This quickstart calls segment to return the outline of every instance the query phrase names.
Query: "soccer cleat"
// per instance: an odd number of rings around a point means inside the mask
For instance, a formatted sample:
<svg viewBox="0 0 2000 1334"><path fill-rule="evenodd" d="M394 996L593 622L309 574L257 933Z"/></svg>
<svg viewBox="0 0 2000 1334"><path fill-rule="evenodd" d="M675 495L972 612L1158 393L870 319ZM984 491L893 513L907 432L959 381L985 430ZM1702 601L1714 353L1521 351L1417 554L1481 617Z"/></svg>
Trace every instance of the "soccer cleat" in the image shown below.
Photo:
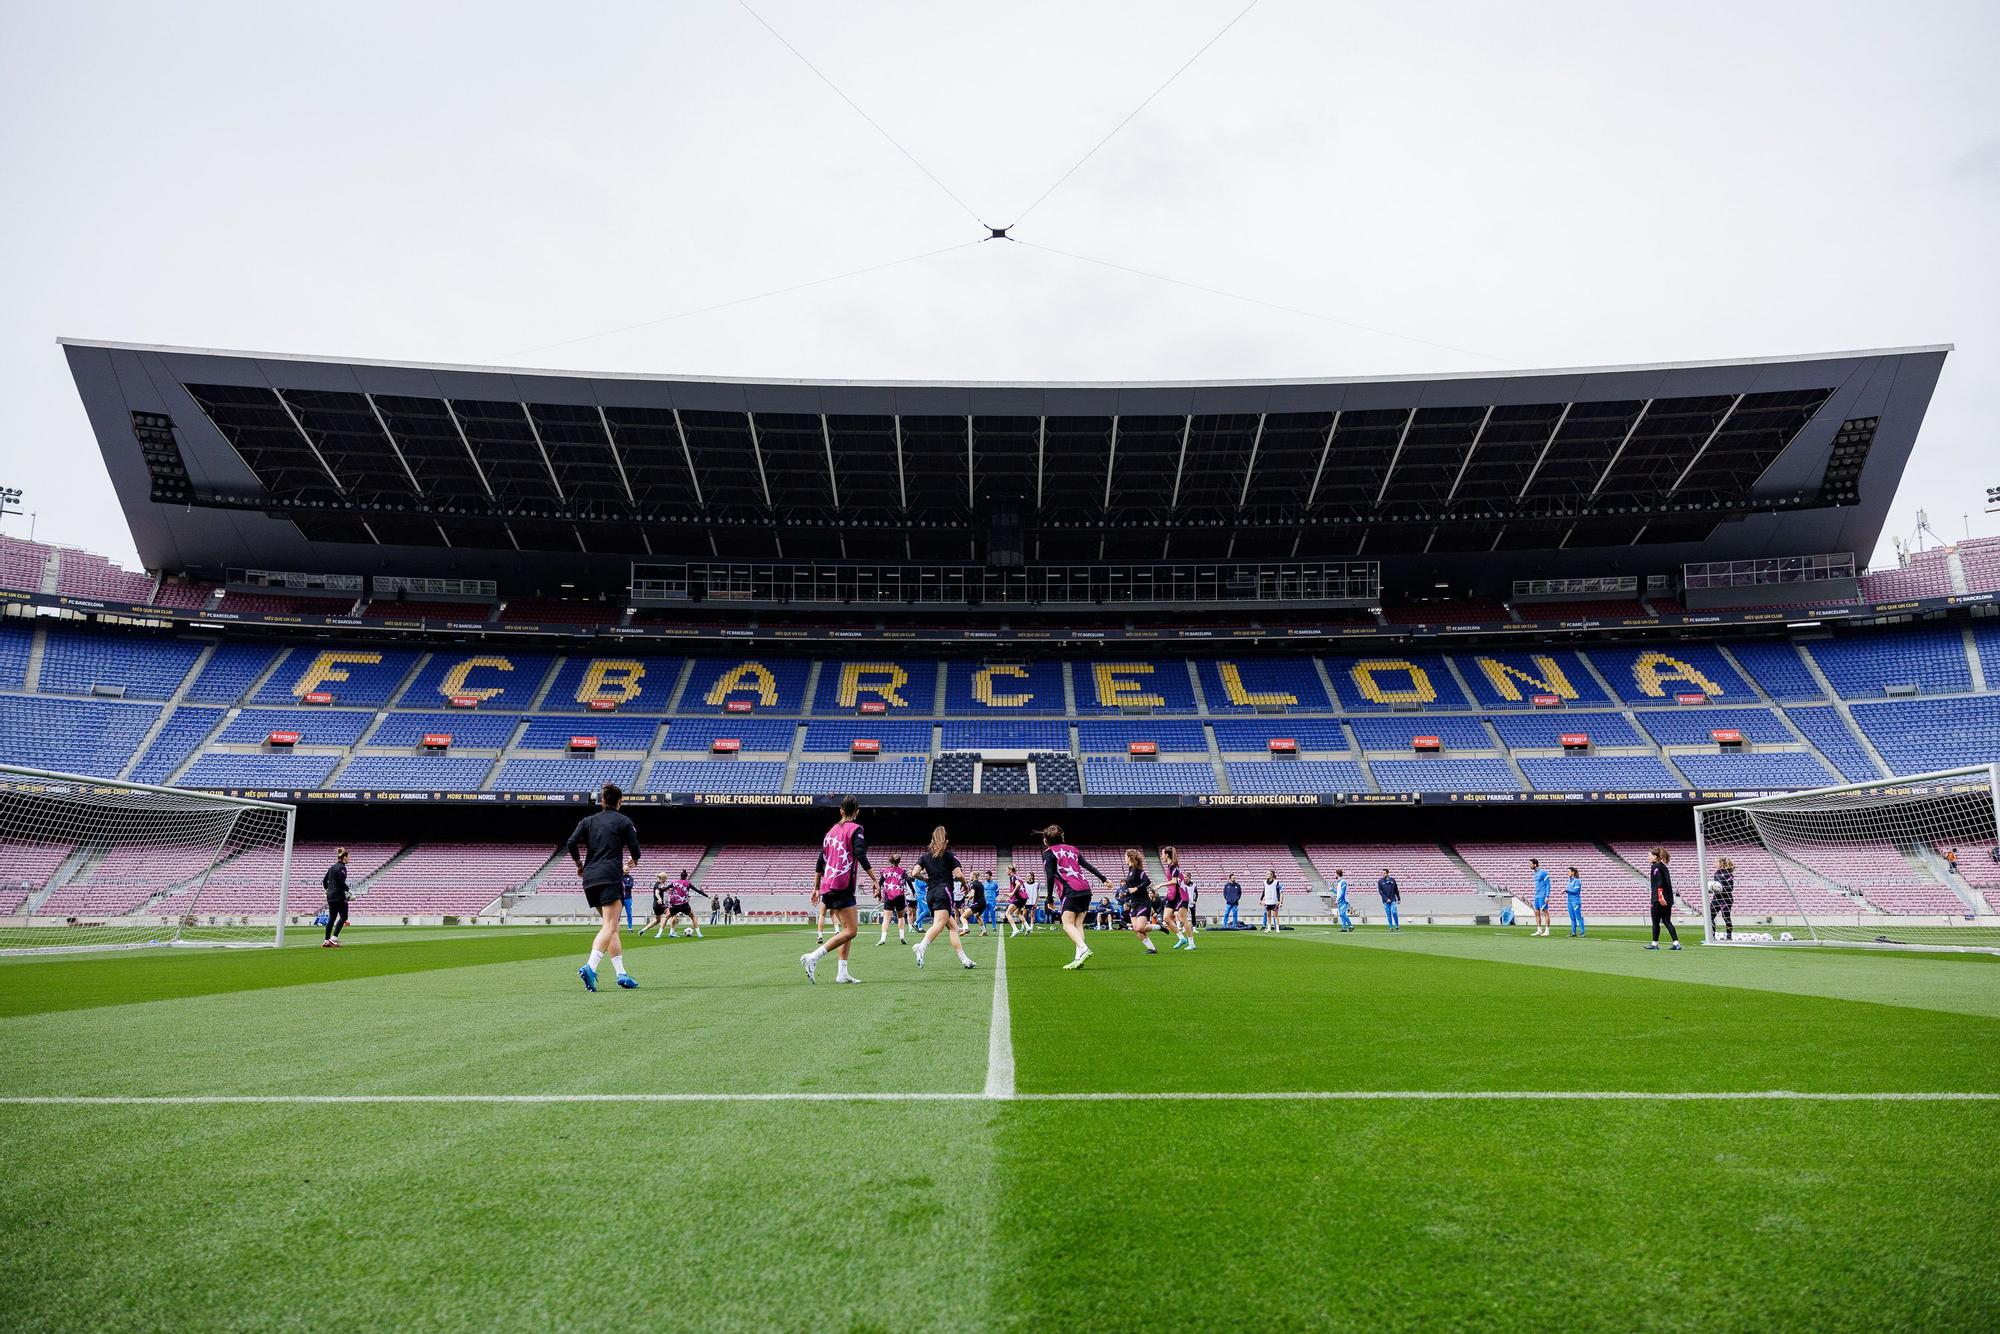
<svg viewBox="0 0 2000 1334"><path fill-rule="evenodd" d="M859 984L859 979L850 974L843 973L836 978L836 982L840 984Z"/></svg>
<svg viewBox="0 0 2000 1334"><path fill-rule="evenodd" d="M1185 948L1189 951L1194 951L1197 947L1195 942L1191 937L1187 941Z"/></svg>
<svg viewBox="0 0 2000 1334"><path fill-rule="evenodd" d="M809 951L799 957L799 961L805 971L809 983L816 983L816 967L817 961Z"/></svg>
<svg viewBox="0 0 2000 1334"><path fill-rule="evenodd" d="M1643 948L1647 950L1658 951L1660 947L1657 942L1652 942L1644 944Z"/></svg>
<svg viewBox="0 0 2000 1334"><path fill-rule="evenodd" d="M969 958L963 958L961 961L962 967L966 969L972 969L976 967L975 962Z"/></svg>
<svg viewBox="0 0 2000 1334"><path fill-rule="evenodd" d="M1680 942L1675 941L1671 944L1670 949L1676 951L1680 950L1682 947Z"/></svg>
<svg viewBox="0 0 2000 1334"><path fill-rule="evenodd" d="M342 942L337 936L331 940L331 945L336 948L342 947Z"/></svg>
<svg viewBox="0 0 2000 1334"><path fill-rule="evenodd" d="M597 989L597 975L596 970L588 965L578 968L578 973L587 991L594 993Z"/></svg>
<svg viewBox="0 0 2000 1334"><path fill-rule="evenodd" d="M1144 952L1149 955L1154 955L1158 952L1151 942L1147 940L1144 947Z"/></svg>
<svg viewBox="0 0 2000 1334"><path fill-rule="evenodd" d="M637 989L639 985L629 974L620 974L616 980L619 987L626 989Z"/></svg>
<svg viewBox="0 0 2000 1334"><path fill-rule="evenodd" d="M916 964L920 970L924 968L924 964L925 952L921 946L913 946L912 949Z"/></svg>

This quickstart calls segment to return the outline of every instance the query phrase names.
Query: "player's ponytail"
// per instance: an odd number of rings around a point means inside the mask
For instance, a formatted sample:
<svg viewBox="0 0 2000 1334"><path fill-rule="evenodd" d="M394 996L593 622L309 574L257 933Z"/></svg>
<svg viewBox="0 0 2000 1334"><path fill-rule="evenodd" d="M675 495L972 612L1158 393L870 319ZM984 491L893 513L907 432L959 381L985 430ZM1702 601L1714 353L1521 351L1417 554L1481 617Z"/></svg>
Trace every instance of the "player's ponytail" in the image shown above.
<svg viewBox="0 0 2000 1334"><path fill-rule="evenodd" d="M1045 845L1052 845L1067 842L1062 826L1051 824L1037 831Z"/></svg>
<svg viewBox="0 0 2000 1334"><path fill-rule="evenodd" d="M929 854L934 858L941 856L946 850L948 843L947 829L941 825L934 828L929 845Z"/></svg>

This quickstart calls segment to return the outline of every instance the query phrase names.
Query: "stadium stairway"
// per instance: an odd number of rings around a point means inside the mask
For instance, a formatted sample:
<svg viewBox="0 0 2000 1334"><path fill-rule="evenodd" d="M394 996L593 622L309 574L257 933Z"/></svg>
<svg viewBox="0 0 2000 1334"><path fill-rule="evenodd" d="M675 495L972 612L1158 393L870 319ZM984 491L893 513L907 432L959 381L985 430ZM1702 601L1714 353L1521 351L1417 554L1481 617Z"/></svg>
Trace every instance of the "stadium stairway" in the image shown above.
<svg viewBox="0 0 2000 1334"><path fill-rule="evenodd" d="M1506 745L1497 728L1489 718L1483 718L1481 722L1494 747L1506 763L1515 780L1523 791L1531 790L1531 786L1511 748Z"/></svg>
<svg viewBox="0 0 2000 1334"><path fill-rule="evenodd" d="M573 870L573 865L566 856L566 849L558 847L550 855L547 861L530 876L515 890L501 893L494 906L489 904L486 910L490 911L496 906L503 911L511 908L517 903L538 893L546 880L569 867ZM635 876L634 903L636 913L640 895Z"/></svg>
<svg viewBox="0 0 2000 1334"><path fill-rule="evenodd" d="M119 772L118 777L129 779L180 706L185 702L188 690L213 657L218 641L212 641L203 645L185 677L161 709L158 717L138 743L131 758Z"/></svg>
<svg viewBox="0 0 2000 1334"><path fill-rule="evenodd" d="M1958 546L1954 544L1945 548L1945 564L1952 593L1966 594L1972 591L1967 577Z"/></svg>
<svg viewBox="0 0 2000 1334"><path fill-rule="evenodd" d="M37 625L29 637L29 650L25 669L24 690L31 692L39 692L40 678L44 657L45 639L45 631Z"/></svg>
<svg viewBox="0 0 2000 1334"><path fill-rule="evenodd" d="M1965 651L1968 658L1973 690L1978 693L1986 693L1989 688L1982 658L1970 621L1961 627L1961 635Z"/></svg>
<svg viewBox="0 0 2000 1334"><path fill-rule="evenodd" d="M1824 693L1839 717L1883 775L1895 775L1895 769L1887 762L1865 730L1859 726L1848 704L1810 652L1804 651L1804 643L1799 643L1799 656L1809 674ZM1828 759L1829 767L1837 774L1841 772L1839 766ZM1977 653L1971 657L1977 663ZM1814 753L1819 753L1815 746Z"/></svg>
<svg viewBox="0 0 2000 1334"><path fill-rule="evenodd" d="M24 916L39 912L50 896L73 880L93 858L87 848L79 847L70 852L49 876L42 888L31 893L19 910Z"/></svg>
<svg viewBox="0 0 2000 1334"><path fill-rule="evenodd" d="M1445 855L1469 881L1489 891L1494 891L1495 887L1488 881L1449 843L1438 844ZM1524 789L1528 786L1524 775L1522 780ZM1519 772L1517 764L1515 771Z"/></svg>

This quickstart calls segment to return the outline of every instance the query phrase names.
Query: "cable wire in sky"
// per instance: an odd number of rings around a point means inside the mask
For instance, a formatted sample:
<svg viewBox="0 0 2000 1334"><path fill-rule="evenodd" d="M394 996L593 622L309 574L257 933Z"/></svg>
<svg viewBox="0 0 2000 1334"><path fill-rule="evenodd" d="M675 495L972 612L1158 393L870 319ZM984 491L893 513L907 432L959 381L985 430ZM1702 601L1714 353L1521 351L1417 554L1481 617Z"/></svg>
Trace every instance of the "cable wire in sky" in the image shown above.
<svg viewBox="0 0 2000 1334"><path fill-rule="evenodd" d="M1030 241L1008 238L1025 247L1230 300L1258 306L1387 338L1421 345L1510 366L1520 367L1523 363L1470 349L1376 327L1345 319L1192 282L1114 262L1068 251Z"/></svg>
<svg viewBox="0 0 2000 1334"><path fill-rule="evenodd" d="M973 209L835 83L809 59L744 0L737 0L738 5L763 27L886 141L900 153L975 222L984 227L985 223Z"/></svg>
<svg viewBox="0 0 2000 1334"><path fill-rule="evenodd" d="M503 354L493 360L502 361L653 327L666 323L832 283L925 260L953 251L977 245L980 241L966 241L835 274L674 313L652 319Z"/></svg>
<svg viewBox="0 0 2000 1334"><path fill-rule="evenodd" d="M1219 30L1137 106L1114 126L1008 224L1009 228L1016 225L1031 213L1183 74L1257 5L1259 0L1251 1Z"/></svg>

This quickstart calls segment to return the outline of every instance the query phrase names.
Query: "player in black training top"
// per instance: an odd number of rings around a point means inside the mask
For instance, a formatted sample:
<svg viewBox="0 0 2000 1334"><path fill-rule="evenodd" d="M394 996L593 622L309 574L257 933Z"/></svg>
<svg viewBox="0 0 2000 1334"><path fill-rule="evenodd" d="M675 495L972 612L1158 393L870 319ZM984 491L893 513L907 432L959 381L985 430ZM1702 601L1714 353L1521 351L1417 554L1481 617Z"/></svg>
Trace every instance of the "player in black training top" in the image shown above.
<svg viewBox="0 0 2000 1334"><path fill-rule="evenodd" d="M637 929L641 938L649 931L654 931L656 939L663 935L668 914L666 872L660 872L656 877L652 890L651 912L648 921Z"/></svg>
<svg viewBox="0 0 2000 1334"><path fill-rule="evenodd" d="M597 967L606 953L611 957L620 987L631 989L639 985L628 975L622 953L618 920L623 902L626 857L635 865L642 855L635 826L619 809L623 791L615 784L605 783L600 794L601 809L581 820L565 844L582 882L586 900L600 914L601 924L587 961L578 971L588 992L597 990Z"/></svg>
<svg viewBox="0 0 2000 1334"><path fill-rule="evenodd" d="M957 910L952 891L954 885L964 885L966 875L956 856L949 850L947 830L941 825L934 829L927 851L918 858L919 878L927 882L927 901L931 914L931 922L924 936L913 948L915 960L919 969L923 967L928 946L941 930L948 931L951 945L962 966L968 970L976 966L963 949Z"/></svg>
<svg viewBox="0 0 2000 1334"><path fill-rule="evenodd" d="M339 933L349 919L348 850L344 847L337 849L334 862L323 875L323 887L327 896L327 923L323 947L341 947Z"/></svg>
<svg viewBox="0 0 2000 1334"><path fill-rule="evenodd" d="M1149 938L1158 918L1158 911L1149 874L1144 870L1143 855L1138 849L1126 849L1125 856L1127 871L1121 892L1121 896L1131 929L1139 938L1147 954L1156 956L1157 950Z"/></svg>

